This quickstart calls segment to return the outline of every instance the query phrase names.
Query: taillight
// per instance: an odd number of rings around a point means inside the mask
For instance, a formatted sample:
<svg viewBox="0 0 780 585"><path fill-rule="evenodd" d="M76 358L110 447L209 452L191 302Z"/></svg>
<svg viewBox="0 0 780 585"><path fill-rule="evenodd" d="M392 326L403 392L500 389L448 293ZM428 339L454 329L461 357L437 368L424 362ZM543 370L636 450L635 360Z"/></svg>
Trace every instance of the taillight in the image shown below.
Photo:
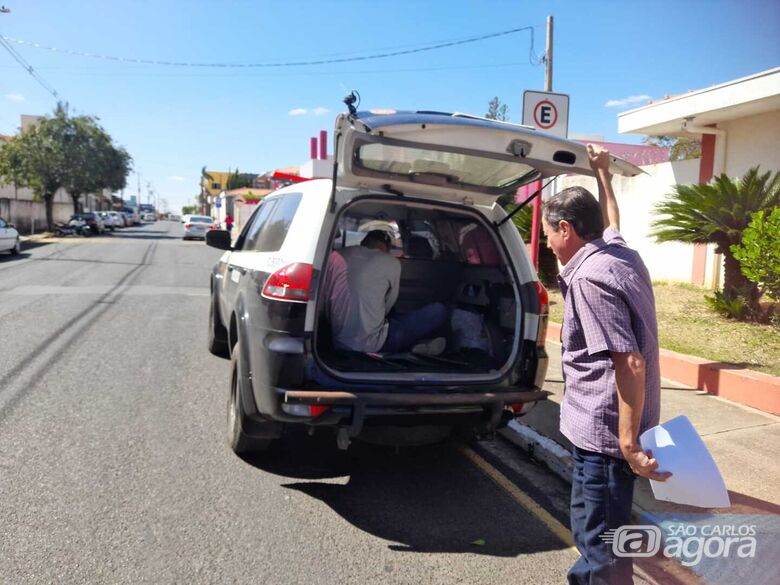
<svg viewBox="0 0 780 585"><path fill-rule="evenodd" d="M303 263L295 263L280 269L269 277L262 291L262 296L273 299L300 302L305 302L309 300L310 288L313 268L311 264Z"/></svg>
<svg viewBox="0 0 780 585"><path fill-rule="evenodd" d="M190 223L188 223L183 226L186 228L190 228L194 225Z"/></svg>
<svg viewBox="0 0 780 585"><path fill-rule="evenodd" d="M537 335L537 345L543 346L545 343L549 309L549 296L547 291L540 281L535 281L535 287L537 294L539 309L539 323Z"/></svg>
<svg viewBox="0 0 780 585"><path fill-rule="evenodd" d="M326 412L330 407L322 405L309 405L309 415L312 417L316 417Z"/></svg>
<svg viewBox="0 0 780 585"><path fill-rule="evenodd" d="M508 405L511 410L514 414L521 414L525 406L525 403L513 403Z"/></svg>

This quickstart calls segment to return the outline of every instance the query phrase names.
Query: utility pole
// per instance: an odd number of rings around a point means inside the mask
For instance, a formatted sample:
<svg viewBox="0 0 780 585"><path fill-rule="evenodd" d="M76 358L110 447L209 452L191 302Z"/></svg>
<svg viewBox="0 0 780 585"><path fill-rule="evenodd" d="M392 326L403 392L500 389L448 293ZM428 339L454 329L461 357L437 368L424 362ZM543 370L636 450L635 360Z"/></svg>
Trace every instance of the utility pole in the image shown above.
<svg viewBox="0 0 780 585"><path fill-rule="evenodd" d="M533 200L532 219L531 244L531 257L534 267L538 270L539 264L539 252L540 242L542 193ZM547 30L546 49L544 58L545 66L545 91L551 92L553 87L552 81L553 61L553 16L547 16ZM535 186L534 191L542 187L541 181L538 181Z"/></svg>
<svg viewBox="0 0 780 585"><path fill-rule="evenodd" d="M552 78L553 70L553 16L547 16L547 29L546 50L544 59L546 68L545 73L545 91L549 92L553 90Z"/></svg>

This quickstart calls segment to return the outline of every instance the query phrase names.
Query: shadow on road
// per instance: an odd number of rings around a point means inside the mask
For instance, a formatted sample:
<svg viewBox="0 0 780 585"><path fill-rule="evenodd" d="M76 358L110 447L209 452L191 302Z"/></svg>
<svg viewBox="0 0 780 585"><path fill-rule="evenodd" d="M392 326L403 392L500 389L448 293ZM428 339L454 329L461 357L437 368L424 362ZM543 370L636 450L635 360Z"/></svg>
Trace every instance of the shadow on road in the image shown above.
<svg viewBox="0 0 780 585"><path fill-rule="evenodd" d="M267 454L245 461L264 471L291 478L315 480L289 483L286 487L321 501L357 528L380 538L395 542L388 548L401 552L427 552L472 553L505 557L566 548L552 533L511 499L459 453L454 443L448 442L432 446L400 449L356 443L346 452L337 450L333 433L324 432L312 437L299 433L286 435Z"/></svg>

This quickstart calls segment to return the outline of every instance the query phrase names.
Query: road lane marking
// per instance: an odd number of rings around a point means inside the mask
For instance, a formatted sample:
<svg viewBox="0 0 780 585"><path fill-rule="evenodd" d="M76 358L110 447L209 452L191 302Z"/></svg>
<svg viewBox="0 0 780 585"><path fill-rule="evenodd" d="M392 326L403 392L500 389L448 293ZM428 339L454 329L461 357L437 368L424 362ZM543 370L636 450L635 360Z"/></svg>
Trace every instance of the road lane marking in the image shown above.
<svg viewBox="0 0 780 585"><path fill-rule="evenodd" d="M565 526L520 489L502 473L491 465L473 450L465 445L460 445L458 450L527 511L540 521L572 551L579 555L570 532Z"/></svg>

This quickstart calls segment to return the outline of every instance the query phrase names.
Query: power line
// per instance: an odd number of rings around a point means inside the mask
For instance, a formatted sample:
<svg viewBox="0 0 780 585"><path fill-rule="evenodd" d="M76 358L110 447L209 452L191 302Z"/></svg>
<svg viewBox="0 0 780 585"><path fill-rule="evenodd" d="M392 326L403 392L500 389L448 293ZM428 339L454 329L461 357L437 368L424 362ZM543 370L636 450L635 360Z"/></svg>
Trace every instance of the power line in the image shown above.
<svg viewBox="0 0 780 585"><path fill-rule="evenodd" d="M125 63L175 67L224 68L275 68L309 66L373 60L420 53L474 43L526 31L531 31L531 48L528 60L533 64L536 57L534 51L534 26L525 26L457 40L436 43L421 47L373 54L339 58L262 63L196 62L187 62L120 57L67 49L60 49L25 40L2 36L0 38L4 43L11 42L57 53Z"/></svg>
<svg viewBox="0 0 780 585"><path fill-rule="evenodd" d="M60 96L56 89L43 78L9 43L5 39L5 37L0 36L0 45L8 51L12 58L18 62L38 83L57 100L60 100Z"/></svg>

